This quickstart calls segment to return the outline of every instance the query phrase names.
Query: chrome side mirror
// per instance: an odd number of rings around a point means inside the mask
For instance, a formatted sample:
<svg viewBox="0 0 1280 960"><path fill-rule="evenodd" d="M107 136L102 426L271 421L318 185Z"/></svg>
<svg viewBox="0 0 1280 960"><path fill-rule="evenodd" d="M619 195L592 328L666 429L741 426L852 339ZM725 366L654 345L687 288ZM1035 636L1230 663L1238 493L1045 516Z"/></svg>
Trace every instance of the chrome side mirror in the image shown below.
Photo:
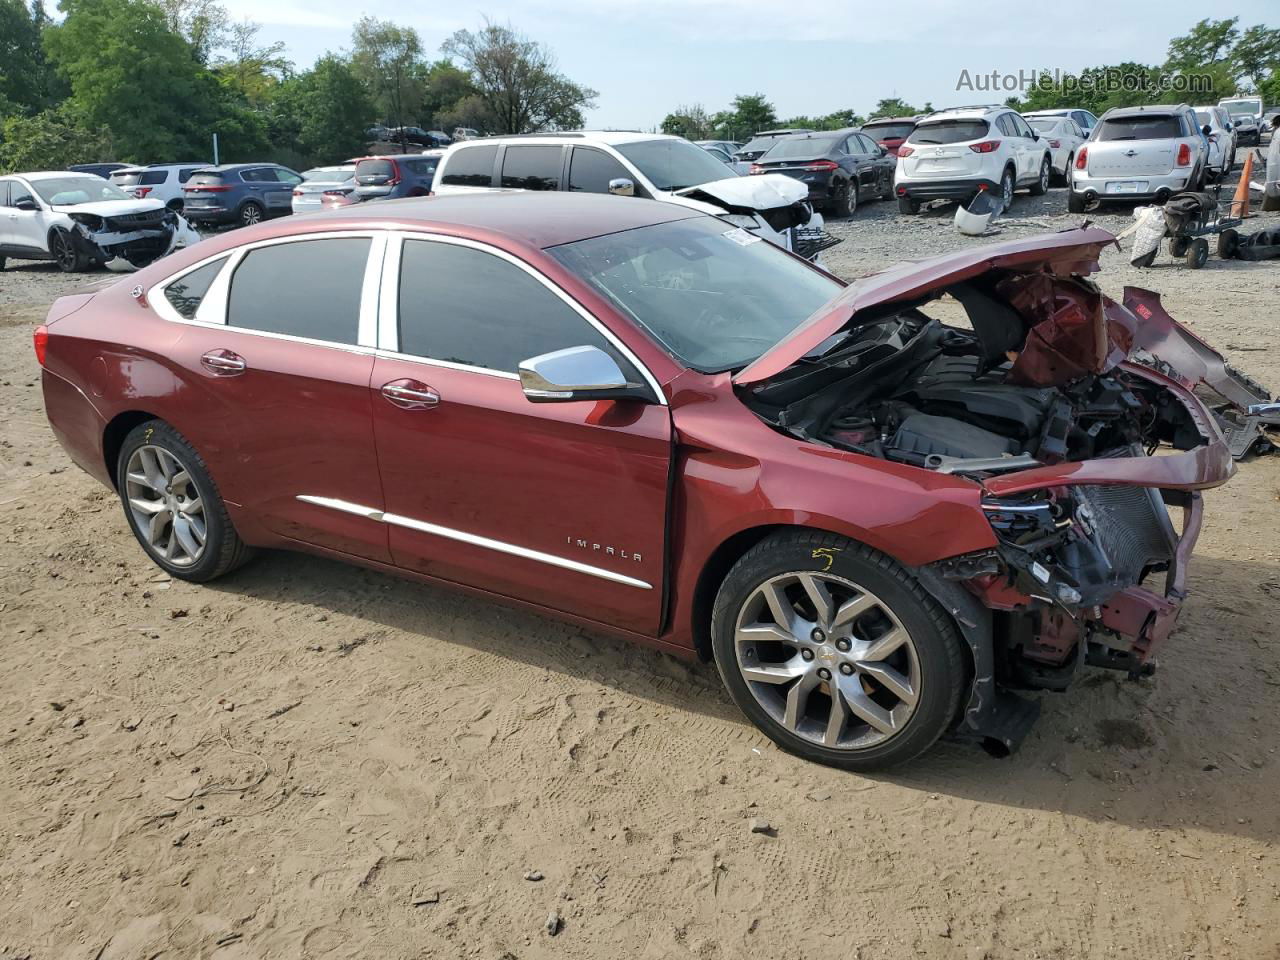
<svg viewBox="0 0 1280 960"><path fill-rule="evenodd" d="M624 178L617 178L609 180L608 191L611 195L633 197L635 193L635 185L632 180Z"/></svg>
<svg viewBox="0 0 1280 960"><path fill-rule="evenodd" d="M524 394L531 402L566 402L584 400L619 399L630 398L653 402L654 398L649 386L628 382L617 362L609 354L597 347L584 345L567 348L530 358L519 363L519 376Z"/></svg>

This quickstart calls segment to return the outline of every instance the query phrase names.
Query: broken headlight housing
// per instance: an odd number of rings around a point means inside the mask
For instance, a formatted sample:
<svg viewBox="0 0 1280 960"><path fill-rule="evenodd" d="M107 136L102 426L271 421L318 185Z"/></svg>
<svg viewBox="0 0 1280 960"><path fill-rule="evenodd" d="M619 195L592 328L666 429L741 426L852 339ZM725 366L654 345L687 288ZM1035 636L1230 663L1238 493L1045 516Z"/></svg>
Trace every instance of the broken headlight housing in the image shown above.
<svg viewBox="0 0 1280 960"><path fill-rule="evenodd" d="M75 223L85 228L89 232L100 230L103 225L103 218L97 215L88 213L73 213L67 214Z"/></svg>

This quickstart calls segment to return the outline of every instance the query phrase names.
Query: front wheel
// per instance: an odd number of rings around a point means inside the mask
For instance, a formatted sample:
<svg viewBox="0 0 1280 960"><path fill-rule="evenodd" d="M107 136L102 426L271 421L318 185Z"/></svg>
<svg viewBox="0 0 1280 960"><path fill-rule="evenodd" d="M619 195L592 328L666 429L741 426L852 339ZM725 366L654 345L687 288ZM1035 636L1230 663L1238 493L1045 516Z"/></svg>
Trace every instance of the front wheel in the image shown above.
<svg viewBox="0 0 1280 960"><path fill-rule="evenodd" d="M54 230L51 236L51 252L59 268L66 273L77 272L85 269L87 261L77 247L74 239L68 231L59 228Z"/></svg>
<svg viewBox="0 0 1280 960"><path fill-rule="evenodd" d="M117 460L117 486L131 530L152 560L173 577L196 582L210 581L243 564L252 555L250 550L239 538L214 483L199 453L165 421L153 420L137 426L126 436Z"/></svg>
<svg viewBox="0 0 1280 960"><path fill-rule="evenodd" d="M883 554L844 538L816 531L790 531L767 538L737 561L719 590L713 611L712 642L717 668L732 698L742 711L779 746L806 759L851 770L876 770L914 758L933 744L956 718L967 682L960 639L950 619L912 576Z"/></svg>

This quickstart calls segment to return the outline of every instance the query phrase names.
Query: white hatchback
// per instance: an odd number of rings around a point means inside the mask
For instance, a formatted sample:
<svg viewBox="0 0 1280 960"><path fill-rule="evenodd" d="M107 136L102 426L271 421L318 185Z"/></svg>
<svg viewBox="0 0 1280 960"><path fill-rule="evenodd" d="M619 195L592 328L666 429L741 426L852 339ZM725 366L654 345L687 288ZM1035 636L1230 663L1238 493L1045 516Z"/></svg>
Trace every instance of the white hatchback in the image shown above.
<svg viewBox="0 0 1280 960"><path fill-rule="evenodd" d="M1011 205L1015 189L1028 186L1032 195L1042 195L1048 191L1052 166L1049 145L1019 114L1001 105L943 110L923 118L899 148L894 187L901 213L917 213L922 203L940 199L956 200L966 205L980 192L995 192L1005 210Z"/></svg>

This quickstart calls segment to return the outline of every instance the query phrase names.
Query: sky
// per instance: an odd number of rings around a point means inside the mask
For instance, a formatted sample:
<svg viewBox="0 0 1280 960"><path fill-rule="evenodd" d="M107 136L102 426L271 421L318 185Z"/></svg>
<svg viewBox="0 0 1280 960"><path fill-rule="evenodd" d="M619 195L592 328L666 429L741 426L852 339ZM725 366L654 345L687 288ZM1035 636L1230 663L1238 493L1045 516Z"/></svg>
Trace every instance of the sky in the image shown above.
<svg viewBox="0 0 1280 960"><path fill-rule="evenodd" d="M440 44L457 29L477 29L485 18L509 24L553 49L564 75L599 92L596 107L587 113L588 128L654 129L676 106L702 104L712 113L727 106L736 94L761 92L774 104L780 120L797 115L818 116L848 107L865 115L881 98L898 97L917 105L931 100L935 107L1001 101L1008 95L957 89L963 75L1031 73L1041 69L1075 71L1090 65L1126 62L1161 63L1169 40L1205 17L1240 16L1240 25L1280 26L1276 0L1241 0L1220 8L1189 0L1166 0L1159 4L1071 0L1058 4L939 0L863 3L837 0L794 8L777 0L492 0L484 3L407 4L384 0L224 0L232 16L261 22L263 42L284 41L295 64L303 69L325 52L347 49L353 23L362 13L416 28L429 58L437 56Z"/></svg>

